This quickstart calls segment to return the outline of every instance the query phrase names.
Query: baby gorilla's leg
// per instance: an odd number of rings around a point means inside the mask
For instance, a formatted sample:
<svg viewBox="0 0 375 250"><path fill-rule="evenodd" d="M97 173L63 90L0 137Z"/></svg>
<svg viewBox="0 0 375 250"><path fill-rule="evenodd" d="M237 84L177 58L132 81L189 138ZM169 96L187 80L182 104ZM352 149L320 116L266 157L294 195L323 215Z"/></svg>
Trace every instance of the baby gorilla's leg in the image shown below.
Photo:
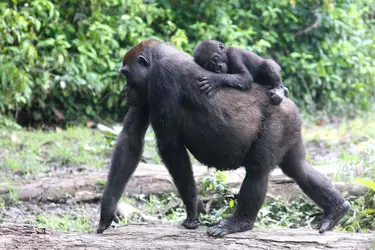
<svg viewBox="0 0 375 250"><path fill-rule="evenodd" d="M261 84L267 85L271 86L271 89L267 92L270 97L272 104L277 105L279 105L282 101L285 96L288 97L289 91L283 84L281 79L280 72L281 68L280 67L274 60L270 59L266 59L259 65L258 72L258 76L256 80L258 82Z"/></svg>

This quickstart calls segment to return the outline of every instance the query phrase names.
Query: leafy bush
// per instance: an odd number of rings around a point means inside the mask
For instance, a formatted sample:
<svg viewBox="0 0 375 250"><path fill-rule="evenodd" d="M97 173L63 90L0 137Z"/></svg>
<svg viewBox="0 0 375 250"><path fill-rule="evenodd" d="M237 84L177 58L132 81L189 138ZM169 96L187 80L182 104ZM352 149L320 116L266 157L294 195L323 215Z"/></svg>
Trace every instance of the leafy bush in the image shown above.
<svg viewBox="0 0 375 250"><path fill-rule="evenodd" d="M358 109L369 109L374 101L375 73L375 30L374 19L375 5L372 0L350 1L334 1L329 0L319 1L251 1L239 0L230 2L194 1L182 1L183 4L172 6L174 16L177 26L187 31L187 36L191 39L185 49L191 52L197 41L208 38L221 40L229 45L239 46L253 51L263 56L275 58L281 65L285 85L289 87L293 98L299 105L311 112L323 109L344 113Z"/></svg>
<svg viewBox="0 0 375 250"><path fill-rule="evenodd" d="M126 1L108 0L88 1L50 1L46 0L24 1L14 1L10 3L0 3L0 36L4 38L0 40L0 73L1 81L0 98L4 100L0 104L0 112L12 112L24 110L28 113L33 112L35 119L42 118L48 121L53 115L54 109L63 111L66 118L73 119L79 118L81 114L93 117L99 113L116 110L120 111L125 103L123 96L124 81L118 74L119 63L127 48L155 34L150 25L155 22L163 24L168 16L168 11L157 7L156 4L146 4L138 0ZM160 25L156 24L152 26L155 30Z"/></svg>
<svg viewBox="0 0 375 250"><path fill-rule="evenodd" d="M63 113L66 120L96 116L116 118L122 117L126 103L123 95L124 79L117 73L121 59L126 50L145 38L154 37L168 41L190 53L198 42L205 39L218 39L229 45L238 46L249 49L263 56L273 57L281 64L284 83L290 88L292 97L300 107L312 112L323 109L330 111L344 112L369 109L374 100L375 50L374 2L370 0L320 1L271 0L266 2L238 0L222 1L116 0L79 1L75 0L37 0L31 1L14 0L0 3L0 112L18 116L30 116L30 119L51 122L59 111Z"/></svg>

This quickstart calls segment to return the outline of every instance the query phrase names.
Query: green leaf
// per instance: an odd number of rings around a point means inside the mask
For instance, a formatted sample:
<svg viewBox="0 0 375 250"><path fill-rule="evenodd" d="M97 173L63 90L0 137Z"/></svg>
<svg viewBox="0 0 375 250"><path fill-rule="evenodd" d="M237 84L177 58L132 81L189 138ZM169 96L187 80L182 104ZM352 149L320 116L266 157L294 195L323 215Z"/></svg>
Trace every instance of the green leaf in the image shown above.
<svg viewBox="0 0 375 250"><path fill-rule="evenodd" d="M232 208L234 207L234 201L232 198L229 202L229 207Z"/></svg>
<svg viewBox="0 0 375 250"><path fill-rule="evenodd" d="M374 191L375 191L375 181L364 179L356 179L355 182L362 184L368 187Z"/></svg>
<svg viewBox="0 0 375 250"><path fill-rule="evenodd" d="M48 39L40 41L37 43L37 47L41 48L50 47L54 46L55 44L55 39L53 38L48 38Z"/></svg>

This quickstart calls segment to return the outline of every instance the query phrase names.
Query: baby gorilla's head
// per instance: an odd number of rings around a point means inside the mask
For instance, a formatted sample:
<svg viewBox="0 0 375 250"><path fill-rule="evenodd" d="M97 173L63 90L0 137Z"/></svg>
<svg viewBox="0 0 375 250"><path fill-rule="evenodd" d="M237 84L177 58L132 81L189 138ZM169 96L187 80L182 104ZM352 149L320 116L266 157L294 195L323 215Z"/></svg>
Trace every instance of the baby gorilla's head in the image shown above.
<svg viewBox="0 0 375 250"><path fill-rule="evenodd" d="M227 64L227 57L224 45L221 42L213 40L205 40L196 46L194 53L194 61L201 66L206 69L213 72L218 73L227 73L228 69Z"/></svg>

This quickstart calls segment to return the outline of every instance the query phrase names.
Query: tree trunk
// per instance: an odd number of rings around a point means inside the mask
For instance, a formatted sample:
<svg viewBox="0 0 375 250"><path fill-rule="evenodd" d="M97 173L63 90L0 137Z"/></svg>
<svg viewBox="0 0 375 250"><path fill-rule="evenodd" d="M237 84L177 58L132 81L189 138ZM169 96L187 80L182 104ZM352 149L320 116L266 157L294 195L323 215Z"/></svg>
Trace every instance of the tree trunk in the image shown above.
<svg viewBox="0 0 375 250"><path fill-rule="evenodd" d="M66 233L42 229L38 229L28 225L6 224L0 225L0 249L112 249L160 249L164 250L171 249L211 249L215 250L222 249L263 249L267 250L292 249L338 249L342 250L347 249L353 250L370 249L374 239L374 235L362 233L328 232L322 235L315 231L311 230L289 229L255 229L247 232L228 235L223 238L215 238L209 237L206 233L206 228L202 227L196 230L190 230L184 229L177 225L172 224L144 225L132 225L114 229L109 229L100 235L93 233Z"/></svg>

